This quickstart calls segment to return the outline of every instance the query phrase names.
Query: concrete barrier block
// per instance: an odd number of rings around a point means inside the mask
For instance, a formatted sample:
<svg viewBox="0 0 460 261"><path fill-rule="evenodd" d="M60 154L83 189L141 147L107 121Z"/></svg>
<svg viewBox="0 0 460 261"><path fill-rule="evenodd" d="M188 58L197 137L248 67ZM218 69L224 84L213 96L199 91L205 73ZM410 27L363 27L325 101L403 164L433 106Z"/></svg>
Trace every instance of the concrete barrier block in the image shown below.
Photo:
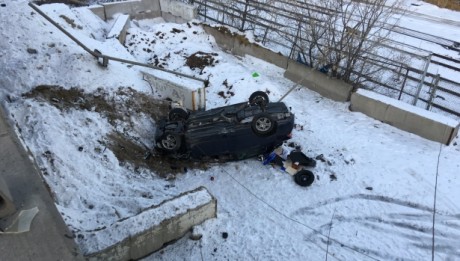
<svg viewBox="0 0 460 261"><path fill-rule="evenodd" d="M135 15L132 15L132 18L137 20L150 19L156 18L158 17L162 17L162 15L161 11L157 10L155 11L147 10L145 11L136 13Z"/></svg>
<svg viewBox="0 0 460 261"><path fill-rule="evenodd" d="M287 68L288 58L279 53L274 52L255 43L251 43L244 35L240 35L232 32L227 28L223 26L219 27L213 27L204 24L203 27L206 32L211 35L215 38L217 44L223 49L232 52L232 54L240 56L250 55L268 62L284 69Z"/></svg>
<svg viewBox="0 0 460 261"><path fill-rule="evenodd" d="M192 5L187 4L180 2L172 0L160 0L161 11L164 13L169 13L177 17L182 17L185 21L189 21L195 19L197 16L197 8Z"/></svg>
<svg viewBox="0 0 460 261"><path fill-rule="evenodd" d="M287 68L285 72L284 77L285 77L310 89L316 92L327 98L342 102L349 101L353 87L340 80L331 78L324 74L312 68L311 68L292 60L289 60Z"/></svg>
<svg viewBox="0 0 460 261"><path fill-rule="evenodd" d="M117 14L126 14L131 16L131 18L140 19L148 19L165 16L165 21L171 22L182 23L189 21L197 17L197 11L195 6L175 1L161 0L133 0L131 1L104 3L97 7L89 7L93 12L104 20L110 19Z"/></svg>
<svg viewBox="0 0 460 261"><path fill-rule="evenodd" d="M389 105L382 121L391 125L407 131L408 131L407 127L405 125L406 120L408 112L396 106L393 106Z"/></svg>
<svg viewBox="0 0 460 261"><path fill-rule="evenodd" d="M186 108L193 111L206 109L206 98L205 94L206 92L202 83L200 82L184 79L171 77L170 75L165 76L159 72L155 72L154 76L152 73L142 72L144 78L155 90L162 98L168 98L183 105Z"/></svg>
<svg viewBox="0 0 460 261"><path fill-rule="evenodd" d="M141 1L129 1L125 2L120 2L104 3L100 5L104 6L106 19L110 19L114 17L114 15L119 14L128 14L133 16L137 13L145 11L144 7Z"/></svg>
<svg viewBox="0 0 460 261"><path fill-rule="evenodd" d="M400 129L417 135L427 139L449 145L458 133L460 127L460 123L452 119L434 113L388 97L369 91L361 89L351 95L350 108L353 111L359 111L373 118L389 124Z"/></svg>
<svg viewBox="0 0 460 261"><path fill-rule="evenodd" d="M142 0L142 4L144 11L159 12L161 11L160 1L158 0Z"/></svg>
<svg viewBox="0 0 460 261"><path fill-rule="evenodd" d="M224 50L232 52L234 47L235 40L233 35L232 34L229 29L223 26L218 27L214 27L204 24L202 25L206 33L213 36L217 44Z"/></svg>
<svg viewBox="0 0 460 261"><path fill-rule="evenodd" d="M187 22L190 21L189 19L185 19L181 17L177 16L174 15L168 12L161 12L161 16L166 22L173 23L182 24Z"/></svg>
<svg viewBox="0 0 460 261"><path fill-rule="evenodd" d="M95 6L90 6L89 8L92 12L103 20L105 21L108 19L105 16L105 10L104 6L100 5L93 5Z"/></svg>
<svg viewBox="0 0 460 261"><path fill-rule="evenodd" d="M0 177L0 218L6 217L14 213L15 213L16 209L14 205L13 200L7 185L4 181L2 177Z"/></svg>
<svg viewBox="0 0 460 261"><path fill-rule="evenodd" d="M144 211L138 215L118 222L103 230L98 231L86 236L82 243L85 245L97 245L101 250L93 251L84 251L87 260L136 260L145 256L161 248L167 243L180 238L186 234L192 227L200 224L208 219L216 217L217 207L217 201L203 186L192 191L187 192Z"/></svg>
<svg viewBox="0 0 460 261"><path fill-rule="evenodd" d="M113 38L117 38L122 45L125 43L126 35L128 27L129 29L130 20L130 16L126 14L124 15L119 15L116 19L111 29L107 35L107 39Z"/></svg>
<svg viewBox="0 0 460 261"><path fill-rule="evenodd" d="M246 38L242 39L240 35L240 37L236 37L234 45L234 52L238 52L242 56L246 55L250 55L270 63L275 65L281 68L286 69L288 65L288 58L279 53L274 52L255 43L249 43Z"/></svg>
<svg viewBox="0 0 460 261"><path fill-rule="evenodd" d="M389 105L382 102L377 101L373 99L368 98L368 97L354 93L351 95L350 106L350 110L355 111L366 112L365 114L369 116L369 115L373 115L377 119L384 119L389 106Z"/></svg>
<svg viewBox="0 0 460 261"><path fill-rule="evenodd" d="M158 0L141 0L140 6L142 7L142 10L135 13L130 13L131 17L138 20L147 19L152 19L157 17L161 17L161 12L160 1Z"/></svg>
<svg viewBox="0 0 460 261"><path fill-rule="evenodd" d="M424 117L417 114L407 113L405 121L406 131L417 134L422 137L431 140L446 144L450 144L450 137L452 134L455 138L456 132L452 128L447 125L429 118Z"/></svg>

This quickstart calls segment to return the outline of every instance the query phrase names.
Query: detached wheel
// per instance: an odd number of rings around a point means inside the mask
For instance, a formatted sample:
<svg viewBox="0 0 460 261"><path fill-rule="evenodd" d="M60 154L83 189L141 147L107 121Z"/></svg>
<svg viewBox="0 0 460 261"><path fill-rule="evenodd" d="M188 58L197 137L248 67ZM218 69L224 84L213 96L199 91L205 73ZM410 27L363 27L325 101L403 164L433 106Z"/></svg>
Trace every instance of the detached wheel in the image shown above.
<svg viewBox="0 0 460 261"><path fill-rule="evenodd" d="M276 125L276 123L271 116L267 113L260 113L253 118L251 126L255 134L259 136L266 136L271 134L275 131Z"/></svg>
<svg viewBox="0 0 460 261"><path fill-rule="evenodd" d="M252 105L264 106L268 104L269 102L268 94L262 91L257 91L253 93L252 93L249 98L249 103Z"/></svg>
<svg viewBox="0 0 460 261"><path fill-rule="evenodd" d="M174 108L171 110L170 111L168 116L170 121L178 121L187 120L189 115L189 114L185 109L181 108Z"/></svg>
<svg viewBox="0 0 460 261"><path fill-rule="evenodd" d="M181 139L179 135L170 133L166 133L161 137L159 143L160 141L161 146L165 151L170 152L175 152L180 149L181 143Z"/></svg>
<svg viewBox="0 0 460 261"><path fill-rule="evenodd" d="M294 180L296 183L297 184L304 187L310 186L314 181L315 177L313 173L311 171L307 170L302 170L300 171L294 175Z"/></svg>

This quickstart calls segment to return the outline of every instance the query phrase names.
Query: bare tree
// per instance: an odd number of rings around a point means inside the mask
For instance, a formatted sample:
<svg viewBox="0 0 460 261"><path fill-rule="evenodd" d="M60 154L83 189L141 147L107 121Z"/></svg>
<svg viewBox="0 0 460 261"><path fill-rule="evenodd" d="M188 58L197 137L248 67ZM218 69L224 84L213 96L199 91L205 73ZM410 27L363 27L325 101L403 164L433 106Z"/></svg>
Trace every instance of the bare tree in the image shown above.
<svg viewBox="0 0 460 261"><path fill-rule="evenodd" d="M380 0L355 1L335 0L323 0L314 2L302 0L303 7L297 8L298 20L302 22L302 38L295 43L300 52L312 67L348 82L357 84L361 82L368 76L377 73L381 67L373 66L372 60L378 60L379 48L387 41L392 28L396 25L398 20L396 16L402 9L398 1Z"/></svg>

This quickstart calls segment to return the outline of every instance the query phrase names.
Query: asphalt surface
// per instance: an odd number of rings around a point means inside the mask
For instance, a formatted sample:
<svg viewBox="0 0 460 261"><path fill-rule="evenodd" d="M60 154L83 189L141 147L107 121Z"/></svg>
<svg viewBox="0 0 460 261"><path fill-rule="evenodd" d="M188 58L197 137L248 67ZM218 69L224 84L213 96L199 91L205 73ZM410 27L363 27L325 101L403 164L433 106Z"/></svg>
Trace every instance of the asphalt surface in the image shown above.
<svg viewBox="0 0 460 261"><path fill-rule="evenodd" d="M84 260L72 236L58 211L50 194L31 156L24 148L20 142L5 115L4 109L0 106L0 176L8 186L11 196L18 211L38 207L38 213L33 220L29 232L18 234L0 234L0 260L75 260ZM14 215L0 219L0 228L5 229L15 217Z"/></svg>

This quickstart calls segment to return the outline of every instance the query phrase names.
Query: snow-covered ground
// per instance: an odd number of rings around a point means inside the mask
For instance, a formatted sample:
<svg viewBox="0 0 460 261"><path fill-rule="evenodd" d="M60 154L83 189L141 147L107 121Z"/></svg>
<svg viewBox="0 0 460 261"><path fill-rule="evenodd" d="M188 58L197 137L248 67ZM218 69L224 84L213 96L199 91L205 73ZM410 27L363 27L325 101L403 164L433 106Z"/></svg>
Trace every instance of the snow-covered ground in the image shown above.
<svg viewBox="0 0 460 261"><path fill-rule="evenodd" d="M187 190L205 185L218 201L217 218L196 227L193 232L203 234L202 240L194 241L186 237L150 256L146 260L309 260L327 259L342 260L424 260L431 259L434 241L435 260L460 260L460 176L460 149L458 136L450 147L399 130L348 109L349 104L330 101L307 89L298 89L284 99L296 116L296 128L291 141L301 145L307 155L318 158L313 186L306 188L297 186L289 175L262 164L255 159L224 163L210 163L203 166L188 166L182 171L169 163L144 160L142 152L153 147L153 136L157 111L161 106L152 106L159 97L142 78L140 71L148 69L112 62L105 68L99 67L95 59L27 6L27 1L1 1L0 20L2 25L0 47L0 97L24 144L31 150L54 196L56 204L68 226L75 233L76 241L82 245L87 234L111 225L118 220L136 215L144 209ZM268 91L270 99L277 100L295 84L283 78L283 70L253 57L235 57L219 49L213 38L205 33L196 21L185 24L163 23L160 18L131 23L126 48L114 39L104 40L111 27L84 8L70 9L63 4L41 5L44 11L92 49L97 49L112 56L145 62L150 61L172 70L211 80L207 92L207 108L245 101L254 90ZM199 51L213 54L214 64L201 70L186 67L186 58ZM168 171L175 174L175 179L164 178ZM251 77L255 71L261 76Z"/></svg>

